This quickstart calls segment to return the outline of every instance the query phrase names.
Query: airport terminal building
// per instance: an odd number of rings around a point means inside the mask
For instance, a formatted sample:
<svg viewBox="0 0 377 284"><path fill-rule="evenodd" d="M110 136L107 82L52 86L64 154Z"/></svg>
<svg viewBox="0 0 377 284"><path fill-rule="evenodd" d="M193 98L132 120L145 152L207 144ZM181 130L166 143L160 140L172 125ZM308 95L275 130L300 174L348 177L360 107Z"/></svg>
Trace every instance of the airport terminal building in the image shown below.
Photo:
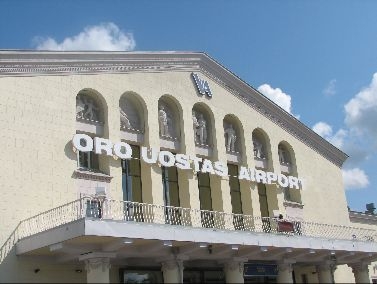
<svg viewBox="0 0 377 284"><path fill-rule="evenodd" d="M343 184L341 166L348 156L325 140L205 53L197 52L53 52L0 50L0 110L1 138L0 261L0 282L71 283L356 283L371 282L373 262L377 260L377 220L364 224L348 211Z"/></svg>

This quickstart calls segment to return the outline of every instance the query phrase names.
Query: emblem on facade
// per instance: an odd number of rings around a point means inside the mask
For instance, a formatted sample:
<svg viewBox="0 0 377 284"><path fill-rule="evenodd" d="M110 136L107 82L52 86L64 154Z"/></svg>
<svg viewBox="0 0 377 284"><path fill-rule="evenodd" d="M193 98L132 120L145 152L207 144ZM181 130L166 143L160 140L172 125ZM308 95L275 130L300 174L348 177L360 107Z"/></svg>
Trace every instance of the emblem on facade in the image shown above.
<svg viewBox="0 0 377 284"><path fill-rule="evenodd" d="M199 76L195 73L191 73L192 76L196 85L198 91L200 95L205 95L210 98L212 97L212 93L209 86L208 82L199 78Z"/></svg>

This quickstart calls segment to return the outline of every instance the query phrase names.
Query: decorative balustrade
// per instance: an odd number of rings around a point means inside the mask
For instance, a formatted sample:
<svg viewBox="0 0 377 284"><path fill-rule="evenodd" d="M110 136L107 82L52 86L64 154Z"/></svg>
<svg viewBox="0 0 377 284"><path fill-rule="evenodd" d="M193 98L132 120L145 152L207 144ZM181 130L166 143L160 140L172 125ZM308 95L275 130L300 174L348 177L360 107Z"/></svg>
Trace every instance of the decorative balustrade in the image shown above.
<svg viewBox="0 0 377 284"><path fill-rule="evenodd" d="M278 234L290 236L300 236L359 241L377 242L377 231L369 229L365 229L345 226L288 220L266 217L254 217L250 215L237 214L177 207L157 205L151 204L86 197L52 209L44 212L20 222L18 226L0 249L0 264L16 243L20 239L60 226L82 218L91 218L101 220L115 220L119 221L164 224L180 226L186 226L217 229L220 230L235 230L259 233L263 233Z"/></svg>

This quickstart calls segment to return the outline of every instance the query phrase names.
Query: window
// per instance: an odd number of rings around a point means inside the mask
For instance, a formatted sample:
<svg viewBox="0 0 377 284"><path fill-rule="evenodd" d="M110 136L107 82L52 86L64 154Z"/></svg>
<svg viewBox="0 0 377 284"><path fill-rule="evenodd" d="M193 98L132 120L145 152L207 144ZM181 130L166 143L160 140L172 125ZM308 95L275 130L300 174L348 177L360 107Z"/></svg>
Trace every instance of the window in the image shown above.
<svg viewBox="0 0 377 284"><path fill-rule="evenodd" d="M268 201L267 196L266 187L264 184L258 183L258 191L260 207L262 219L262 227L264 232L270 232L271 229L269 216Z"/></svg>
<svg viewBox="0 0 377 284"><path fill-rule="evenodd" d="M235 227L236 230L242 230L244 229L243 220L243 216L240 214L243 214L240 187L238 176L238 165L228 164L229 180L230 193L231 197L232 211L233 214L238 214L233 216L233 223Z"/></svg>
<svg viewBox="0 0 377 284"><path fill-rule="evenodd" d="M141 178L140 155L140 150L138 146L130 145L132 149L132 158L125 160L121 160L122 170L122 188L123 192L124 208L125 219L131 221L144 222L143 208L142 204L136 204L131 202L142 203L142 187Z"/></svg>
<svg viewBox="0 0 377 284"><path fill-rule="evenodd" d="M210 180L209 173L204 173L199 172L197 173L200 205L200 209L202 210L206 210L201 212L201 216L202 226L205 227L210 228L214 227L214 223L212 209L212 200L211 193Z"/></svg>
<svg viewBox="0 0 377 284"><path fill-rule="evenodd" d="M165 210L165 222L168 224L181 225L181 215L180 208L176 208L180 206L179 194L178 177L177 167L162 167L162 178L164 197L165 206L167 206Z"/></svg>
<svg viewBox="0 0 377 284"><path fill-rule="evenodd" d="M232 213L237 214L241 214L243 213L242 209L242 205L240 187L238 176L238 166L236 165L228 164L229 178L229 182L231 198L232 209Z"/></svg>
<svg viewBox="0 0 377 284"><path fill-rule="evenodd" d="M98 155L93 152L82 152L78 151L78 167L81 169L98 171L99 170L99 166Z"/></svg>
<svg viewBox="0 0 377 284"><path fill-rule="evenodd" d="M79 169L92 170L99 170L99 168L98 155L93 152L84 152L78 151L77 154L78 167ZM80 139L80 145L84 147L86 146L86 142L83 138L81 141Z"/></svg>
<svg viewBox="0 0 377 284"><path fill-rule="evenodd" d="M140 155L140 148L137 146L131 145L132 151L132 158L125 160L121 160L122 166L122 180L123 200L125 201L142 202L142 189L141 178Z"/></svg>

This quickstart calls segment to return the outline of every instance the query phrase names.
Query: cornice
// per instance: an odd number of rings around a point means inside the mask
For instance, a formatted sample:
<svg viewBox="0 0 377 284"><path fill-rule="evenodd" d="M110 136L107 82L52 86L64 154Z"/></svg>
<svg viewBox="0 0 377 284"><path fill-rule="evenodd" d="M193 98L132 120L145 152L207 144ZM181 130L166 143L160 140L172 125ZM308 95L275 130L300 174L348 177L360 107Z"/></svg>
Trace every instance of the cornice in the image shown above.
<svg viewBox="0 0 377 284"><path fill-rule="evenodd" d="M348 156L270 100L208 55L201 52L176 52L172 51L164 52L98 52L94 51L80 52L25 51L18 51L6 50L0 52L0 77L13 76L64 75L143 72L190 71L201 72L210 78L251 107L269 119L305 144L339 167L341 167Z"/></svg>

